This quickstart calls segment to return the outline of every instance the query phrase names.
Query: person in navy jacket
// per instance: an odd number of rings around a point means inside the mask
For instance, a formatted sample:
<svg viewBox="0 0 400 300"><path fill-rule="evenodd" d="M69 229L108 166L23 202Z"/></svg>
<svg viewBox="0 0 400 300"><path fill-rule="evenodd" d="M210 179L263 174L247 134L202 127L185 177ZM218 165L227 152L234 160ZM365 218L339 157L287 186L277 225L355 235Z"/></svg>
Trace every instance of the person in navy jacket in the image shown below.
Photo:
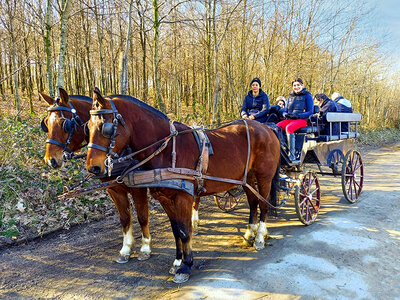
<svg viewBox="0 0 400 300"><path fill-rule="evenodd" d="M268 114L270 107L269 99L267 94L261 89L261 80L256 77L251 81L250 85L251 89L245 97L244 100L241 111L241 118L255 120L262 123L266 122L268 118Z"/></svg>
<svg viewBox="0 0 400 300"><path fill-rule="evenodd" d="M346 99L337 92L334 92L331 97L333 101L337 104L340 112L348 113L352 113L353 111L352 105L350 101L347 99ZM341 124L341 130L342 132L346 132L349 130L348 125L349 124L345 122Z"/></svg>
<svg viewBox="0 0 400 300"><path fill-rule="evenodd" d="M287 100L285 108L283 110L282 117L286 119L276 124L277 126L282 128L282 130L286 132L287 136L288 145L289 151L289 156L293 163L298 163L295 152L295 137L294 132L299 129L307 126L307 121L309 117L313 112L313 98L311 94L304 86L303 82L301 78L297 78L292 81L292 88L293 90Z"/></svg>
<svg viewBox="0 0 400 300"><path fill-rule="evenodd" d="M329 112L340 112L340 110L338 106L333 100L329 99L327 95L323 93L319 93L314 96L314 103L320 108L319 113L319 121L321 122L322 126L321 134L325 135L329 135L330 133L330 124L327 122L326 115ZM332 135L338 135L339 133L339 125L336 121L332 125Z"/></svg>

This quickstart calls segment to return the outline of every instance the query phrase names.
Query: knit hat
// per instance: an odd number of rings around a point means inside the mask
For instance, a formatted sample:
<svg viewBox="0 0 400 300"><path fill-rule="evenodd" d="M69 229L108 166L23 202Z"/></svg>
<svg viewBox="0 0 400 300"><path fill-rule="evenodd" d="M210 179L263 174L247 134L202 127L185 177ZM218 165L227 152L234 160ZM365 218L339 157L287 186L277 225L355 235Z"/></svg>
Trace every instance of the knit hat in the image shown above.
<svg viewBox="0 0 400 300"><path fill-rule="evenodd" d="M257 82L261 88L261 80L259 78L255 77L254 80L253 78L250 84L250 86L254 83L252 82Z"/></svg>

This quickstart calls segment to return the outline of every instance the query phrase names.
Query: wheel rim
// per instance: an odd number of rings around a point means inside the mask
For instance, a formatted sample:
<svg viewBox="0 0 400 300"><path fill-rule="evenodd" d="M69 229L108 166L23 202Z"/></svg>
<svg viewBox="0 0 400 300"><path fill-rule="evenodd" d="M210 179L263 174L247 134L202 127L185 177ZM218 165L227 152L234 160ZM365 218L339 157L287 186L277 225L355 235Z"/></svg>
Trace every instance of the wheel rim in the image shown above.
<svg viewBox="0 0 400 300"><path fill-rule="evenodd" d="M242 191L236 188L225 192L222 196L220 195L216 195L214 196L217 206L222 210L226 211L230 211L234 209L238 204L240 202L240 198L242 194Z"/></svg>
<svg viewBox="0 0 400 300"><path fill-rule="evenodd" d="M356 202L360 196L362 190L363 184L363 176L364 174L363 169L363 165L360 153L354 149L347 158L345 163L346 163L345 167L343 187L346 199L352 203Z"/></svg>
<svg viewBox="0 0 400 300"><path fill-rule="evenodd" d="M298 210L299 216L302 222L307 225L313 223L317 216L319 210L320 202L320 187L318 179L315 173L308 171L304 176L300 182L299 195Z"/></svg>

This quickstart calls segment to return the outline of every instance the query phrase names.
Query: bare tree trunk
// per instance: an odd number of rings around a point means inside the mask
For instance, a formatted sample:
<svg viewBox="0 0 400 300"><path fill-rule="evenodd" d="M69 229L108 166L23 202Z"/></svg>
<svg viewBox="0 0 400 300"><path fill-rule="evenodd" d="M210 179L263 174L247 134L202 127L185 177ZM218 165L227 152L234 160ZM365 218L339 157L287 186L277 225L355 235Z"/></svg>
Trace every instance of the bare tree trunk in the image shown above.
<svg viewBox="0 0 400 300"><path fill-rule="evenodd" d="M159 29L160 25L159 21L158 0L153 0L153 12L154 18L153 22L154 38L153 45L154 49L153 66L153 70L155 94L155 103L154 103L157 108L164 112L165 110L165 105L162 98L161 93L161 89L159 75L159 44L158 46L159 40Z"/></svg>
<svg viewBox="0 0 400 300"><path fill-rule="evenodd" d="M147 39L145 27L144 9L142 8L140 0L136 0L137 11L139 19L139 36L142 53L142 90L143 88L142 94L142 98L145 102L146 101L148 97L148 84L146 60L147 43Z"/></svg>
<svg viewBox="0 0 400 300"><path fill-rule="evenodd" d="M104 66L103 45L103 37L104 39L103 29L100 25L100 19L97 7L98 6L96 0L94 0L94 10L96 22L96 29L98 38L100 67L100 71L101 83L100 89L105 93L106 92L105 71Z"/></svg>
<svg viewBox="0 0 400 300"><path fill-rule="evenodd" d="M63 87L64 87L65 62L66 51L67 33L67 25L69 17L68 12L69 14L69 10L70 0L62 0L61 2L60 19L60 44L59 57L58 68L57 91L57 96L58 94L58 88Z"/></svg>
<svg viewBox="0 0 400 300"><path fill-rule="evenodd" d="M129 52L130 40L132 24L132 16L133 4L133 0L130 0L129 10L128 17L128 29L126 39L126 44L125 51L123 55L121 64L120 85L120 93L123 94L127 94L128 88L128 56Z"/></svg>
<svg viewBox="0 0 400 300"><path fill-rule="evenodd" d="M52 69L51 58L52 54L51 45L51 32L52 28L51 23L52 9L52 5L51 0L47 0L47 4L45 20L45 24L46 30L44 36L44 46L46 54L46 67L48 86L49 93L51 97L54 97L54 91L53 80Z"/></svg>

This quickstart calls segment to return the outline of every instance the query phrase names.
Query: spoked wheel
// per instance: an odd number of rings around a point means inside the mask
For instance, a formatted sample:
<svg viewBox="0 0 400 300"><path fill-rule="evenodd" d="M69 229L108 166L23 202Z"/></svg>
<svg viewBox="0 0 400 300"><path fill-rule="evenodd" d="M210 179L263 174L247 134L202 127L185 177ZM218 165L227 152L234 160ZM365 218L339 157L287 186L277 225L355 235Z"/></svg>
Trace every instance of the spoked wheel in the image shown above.
<svg viewBox="0 0 400 300"><path fill-rule="evenodd" d="M363 169L363 165L361 155L357 150L353 149L346 154L342 170L342 188L344 196L350 203L355 203L359 198L361 194L363 186L363 178L364 174Z"/></svg>
<svg viewBox="0 0 400 300"><path fill-rule="evenodd" d="M319 211L320 203L320 199L321 195L319 182L316 173L309 170L307 170L300 174L299 179L299 186L296 186L295 193L295 206L297 215L299 219L303 224L308 225L312 224L315 221Z"/></svg>
<svg viewBox="0 0 400 300"><path fill-rule="evenodd" d="M214 199L217 206L222 210L226 212L232 211L232 210L236 208L236 207L240 201L241 197L244 193L242 186L238 186L238 187L232 189L225 192L226 193L214 195Z"/></svg>
<svg viewBox="0 0 400 300"><path fill-rule="evenodd" d="M341 175L342 173L342 168L344 159L344 155L342 151L338 149L335 149L329 153L328 160L328 166L331 168L334 175Z"/></svg>

